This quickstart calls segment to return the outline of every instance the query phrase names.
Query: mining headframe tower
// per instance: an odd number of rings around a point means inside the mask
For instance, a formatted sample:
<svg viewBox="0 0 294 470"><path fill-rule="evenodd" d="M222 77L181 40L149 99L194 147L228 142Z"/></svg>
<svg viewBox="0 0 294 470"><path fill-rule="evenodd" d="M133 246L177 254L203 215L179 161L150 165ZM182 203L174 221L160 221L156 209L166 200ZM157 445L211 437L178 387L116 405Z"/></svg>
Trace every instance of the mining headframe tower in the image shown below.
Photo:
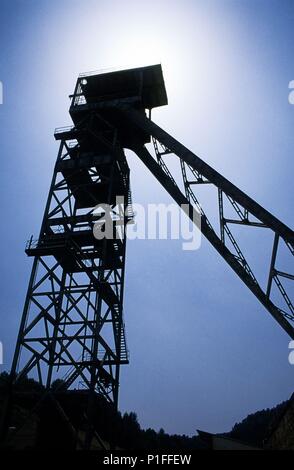
<svg viewBox="0 0 294 470"><path fill-rule="evenodd" d="M120 366L129 363L123 312L123 297L125 273L127 224L133 219L129 168L124 149L133 151L179 206L189 206L188 216L192 219L195 211L200 215L202 233L281 327L294 339L294 308L290 296L289 282L294 280L294 275L279 266L279 249L283 244L291 263L294 253L294 235L293 231L151 120L151 109L168 104L161 65L98 74L84 74L78 77L69 110L73 126L55 129L55 137L60 143L39 237L29 239L25 252L34 260L11 371L6 411L2 424L2 440L11 438L12 411L17 399L17 383L27 376L35 377L44 390L32 406L33 411L49 398L78 438L80 448L90 448L95 431L91 418L97 396L101 396L116 409L118 405ZM263 267L267 280L266 285L261 285L243 253L233 230L236 225L243 226L244 230L260 230L260 237L266 230L272 234L272 246L269 253L270 264ZM57 388L52 389L52 384L57 378L62 379L62 392L83 387L85 404L83 434L79 433L78 426L66 413ZM205 210L205 201L200 201L196 191L202 184L217 190L215 205L218 216L217 223L208 219ZM103 231L106 221L105 205L111 208L110 216L116 219L116 237L96 239L93 231L96 226ZM169 155L177 156L181 171L174 175L169 168ZM147 143L153 144L153 153L147 149Z"/></svg>

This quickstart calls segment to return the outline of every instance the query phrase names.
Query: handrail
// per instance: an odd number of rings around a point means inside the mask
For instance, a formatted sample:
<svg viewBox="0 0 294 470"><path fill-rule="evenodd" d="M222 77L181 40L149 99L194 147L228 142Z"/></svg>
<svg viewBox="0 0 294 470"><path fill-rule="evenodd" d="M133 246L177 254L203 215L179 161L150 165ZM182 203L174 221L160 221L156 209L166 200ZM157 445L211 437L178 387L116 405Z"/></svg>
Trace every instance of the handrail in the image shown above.
<svg viewBox="0 0 294 470"><path fill-rule="evenodd" d="M63 133L64 132L68 132L75 129L75 126L71 125L72 126L67 126L55 128L54 133L55 134Z"/></svg>

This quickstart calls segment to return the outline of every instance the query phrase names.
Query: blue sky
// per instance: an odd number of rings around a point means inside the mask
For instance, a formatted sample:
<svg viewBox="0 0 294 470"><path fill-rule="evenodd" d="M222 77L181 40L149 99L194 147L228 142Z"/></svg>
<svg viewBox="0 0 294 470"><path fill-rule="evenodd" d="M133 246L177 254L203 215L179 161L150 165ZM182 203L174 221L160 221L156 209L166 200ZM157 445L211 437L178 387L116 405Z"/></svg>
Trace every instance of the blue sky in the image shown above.
<svg viewBox="0 0 294 470"><path fill-rule="evenodd" d="M293 226L293 192L294 106L288 103L288 84L294 77L293 52L294 40L294 1L185 1L74 1L4 1L0 11L0 77L4 90L4 102L0 107L1 167L1 256L0 339L4 345L4 368L9 368L32 262L24 254L25 240L38 232L58 147L53 137L54 127L70 124L68 95L72 92L78 73L112 67L125 67L161 62L170 104L153 112L154 120L288 225ZM168 432L193 434L197 428L213 432L226 431L250 412L272 406L289 397L293 390L293 367L288 364L288 338L206 241L196 253L182 251L180 241L129 241L126 277L125 310L128 343L131 353L131 364L122 369L120 407L124 411L136 411L143 427L163 428ZM169 198L133 154L129 156L132 178L133 200L137 202L170 202Z"/></svg>

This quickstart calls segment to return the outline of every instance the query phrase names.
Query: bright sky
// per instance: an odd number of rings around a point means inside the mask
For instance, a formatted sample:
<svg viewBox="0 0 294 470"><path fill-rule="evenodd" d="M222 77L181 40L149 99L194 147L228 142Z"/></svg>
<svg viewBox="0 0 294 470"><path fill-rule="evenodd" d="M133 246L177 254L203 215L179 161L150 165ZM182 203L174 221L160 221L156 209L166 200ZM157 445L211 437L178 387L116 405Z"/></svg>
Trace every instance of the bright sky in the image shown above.
<svg viewBox="0 0 294 470"><path fill-rule="evenodd" d="M31 264L24 254L25 240L38 233L58 146L53 137L53 128L70 124L68 95L72 92L78 74L85 71L162 63L170 105L153 112L154 120L286 223L293 226L293 138L294 106L288 102L288 84L293 78L294 2L285 0L145 1L86 0L40 1L1 0L0 25L0 79L3 83L4 103L0 105L1 169L1 309L0 339L4 345L4 369L9 369L24 300ZM288 337L205 241L196 253L182 251L180 241L137 241L129 242L126 277L125 318L132 363L122 369L120 400L121 411L136 411L143 427L163 428L169 433L194 434L196 428L214 432L227 431L250 412L272 406L288 398L293 391L293 367L288 364ZM169 198L134 155L130 155L133 196L135 202L170 202Z"/></svg>

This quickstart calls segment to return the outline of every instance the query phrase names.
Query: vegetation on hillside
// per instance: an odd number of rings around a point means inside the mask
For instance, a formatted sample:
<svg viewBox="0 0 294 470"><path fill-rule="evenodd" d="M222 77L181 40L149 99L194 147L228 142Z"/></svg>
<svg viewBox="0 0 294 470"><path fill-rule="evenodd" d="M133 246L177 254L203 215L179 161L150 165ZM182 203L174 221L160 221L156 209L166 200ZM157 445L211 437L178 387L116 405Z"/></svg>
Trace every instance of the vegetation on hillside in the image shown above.
<svg viewBox="0 0 294 470"><path fill-rule="evenodd" d="M136 413L132 412L123 414L115 411L113 407L102 398L97 396L93 418L94 426L102 440L109 443L113 447L117 447L125 449L151 449L158 450L162 449L181 450L204 449L205 445L198 436L170 435L161 428L158 432L153 429L141 429ZM271 425L282 412L288 402L284 402L271 409L265 409L249 415L241 422L235 424L230 432L223 435L261 447ZM62 447L65 443L69 444L69 441L65 441L66 427L50 400L45 400L41 412L33 415L39 429L36 447L41 448L46 448L46 443L55 436L56 445ZM52 385L52 391L58 394L58 400L75 426L79 429L85 429L86 425L84 419L87 397L86 393L79 390L67 392L62 381L57 379ZM24 415L32 408L37 398L44 389L34 379L24 378L17 386L17 392L20 392L14 416L15 423L19 422ZM7 390L8 374L4 371L0 376L0 412Z"/></svg>

